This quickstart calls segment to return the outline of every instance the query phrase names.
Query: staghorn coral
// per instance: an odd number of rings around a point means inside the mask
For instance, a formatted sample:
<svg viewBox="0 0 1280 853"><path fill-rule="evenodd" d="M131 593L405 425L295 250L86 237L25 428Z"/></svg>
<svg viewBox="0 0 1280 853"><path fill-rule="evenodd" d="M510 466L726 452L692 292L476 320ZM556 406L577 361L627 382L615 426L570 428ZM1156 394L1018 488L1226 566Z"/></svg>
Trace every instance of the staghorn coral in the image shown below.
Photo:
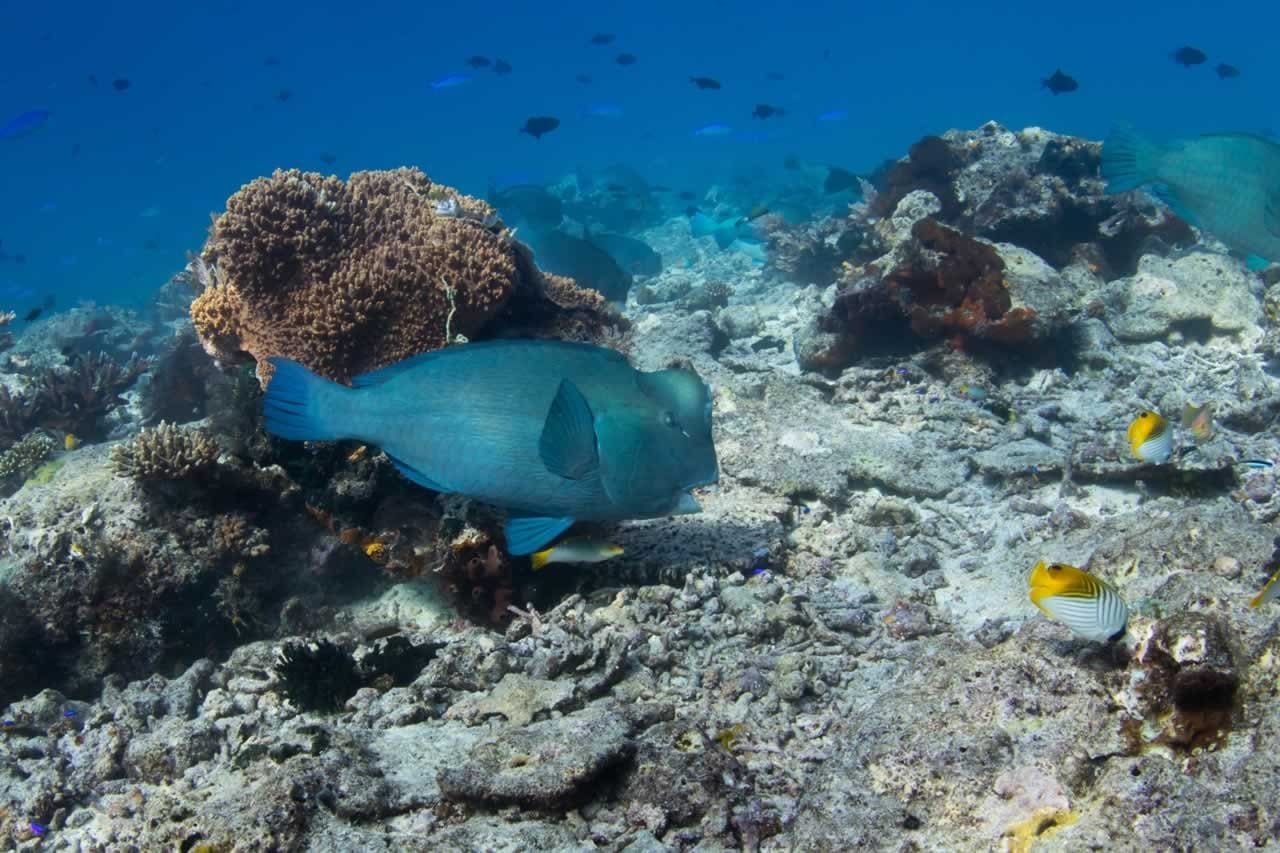
<svg viewBox="0 0 1280 853"><path fill-rule="evenodd" d="M191 475L209 470L216 464L220 453L218 445L204 431L185 431L162 421L158 427L140 432L130 441L112 449L111 458L113 469L117 476L143 481L181 480Z"/></svg>
<svg viewBox="0 0 1280 853"><path fill-rule="evenodd" d="M347 181L292 169L250 182L228 200L227 209L214 223L195 277L208 285L191 306L192 321L206 351L219 360L240 361L252 355L262 384L269 380L269 356L287 356L338 382L475 334L499 312L518 288L529 288L545 301L555 300L535 267L519 259L517 246L487 204L436 184L417 169L357 172ZM591 318L603 311L599 304L582 307ZM453 200L449 216L441 212L440 199ZM550 290L564 290L564 283L552 281Z"/></svg>
<svg viewBox="0 0 1280 853"><path fill-rule="evenodd" d="M42 427L72 433L81 438L101 438L101 418L124 401L119 394L131 385L150 363L134 356L122 366L103 353L76 357L68 370L48 370L37 384L31 402L34 422Z"/></svg>
<svg viewBox="0 0 1280 853"><path fill-rule="evenodd" d="M769 214L756 221L768 244L766 268L777 272L791 281L827 285L837 277L842 261L854 255L864 241L864 230L853 217L825 217L796 225L790 225L779 215Z"/></svg>

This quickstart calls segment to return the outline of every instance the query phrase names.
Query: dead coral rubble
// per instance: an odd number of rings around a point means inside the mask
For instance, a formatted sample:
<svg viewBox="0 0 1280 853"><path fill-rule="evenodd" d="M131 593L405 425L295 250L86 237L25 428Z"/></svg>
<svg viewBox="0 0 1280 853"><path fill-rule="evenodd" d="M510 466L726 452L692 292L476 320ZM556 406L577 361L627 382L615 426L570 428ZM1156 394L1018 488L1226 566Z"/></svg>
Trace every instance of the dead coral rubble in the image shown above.
<svg viewBox="0 0 1280 853"><path fill-rule="evenodd" d="M517 245L489 205L433 182L417 169L357 172L347 180L293 170L254 180L231 197L202 252L204 290L191 305L191 317L206 351L223 361L257 360L259 379L268 380L272 355L291 358L338 382L480 332L521 288L548 300L547 287L535 267L521 259ZM554 282L550 289L565 290L565 282Z"/></svg>

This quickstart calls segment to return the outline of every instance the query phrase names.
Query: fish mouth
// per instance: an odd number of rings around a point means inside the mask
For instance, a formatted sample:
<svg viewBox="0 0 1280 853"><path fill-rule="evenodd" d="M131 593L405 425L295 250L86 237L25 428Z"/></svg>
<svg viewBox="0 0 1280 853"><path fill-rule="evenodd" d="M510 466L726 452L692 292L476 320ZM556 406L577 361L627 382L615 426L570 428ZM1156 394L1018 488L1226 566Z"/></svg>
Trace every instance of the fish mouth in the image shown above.
<svg viewBox="0 0 1280 853"><path fill-rule="evenodd" d="M696 513L701 511L701 506L690 492L682 492L677 499L675 506L672 510L673 514L689 514Z"/></svg>

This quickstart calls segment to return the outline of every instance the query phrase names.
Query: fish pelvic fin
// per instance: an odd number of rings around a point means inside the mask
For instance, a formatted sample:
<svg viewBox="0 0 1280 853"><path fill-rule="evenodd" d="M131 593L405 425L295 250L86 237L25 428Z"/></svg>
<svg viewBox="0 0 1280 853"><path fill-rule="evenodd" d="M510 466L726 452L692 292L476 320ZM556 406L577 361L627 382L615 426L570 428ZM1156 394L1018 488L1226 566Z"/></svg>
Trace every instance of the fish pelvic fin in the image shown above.
<svg viewBox="0 0 1280 853"><path fill-rule="evenodd" d="M1107 180L1106 193L1126 192L1157 180L1156 169L1164 148L1140 135L1136 130L1128 126L1120 126L1115 129L1104 143L1101 156L1101 170L1103 178Z"/></svg>
<svg viewBox="0 0 1280 853"><path fill-rule="evenodd" d="M265 394L263 409L266 431L281 438L296 440L331 441L351 437L344 427L344 414L347 407L341 404L344 396L350 393L349 389L316 374L297 362L284 358L276 357L268 360L275 369Z"/></svg>
<svg viewBox="0 0 1280 853"><path fill-rule="evenodd" d="M507 541L507 550L511 555L520 556L528 555L538 551L570 527L576 519L570 517L551 517L512 515L508 520L504 529Z"/></svg>

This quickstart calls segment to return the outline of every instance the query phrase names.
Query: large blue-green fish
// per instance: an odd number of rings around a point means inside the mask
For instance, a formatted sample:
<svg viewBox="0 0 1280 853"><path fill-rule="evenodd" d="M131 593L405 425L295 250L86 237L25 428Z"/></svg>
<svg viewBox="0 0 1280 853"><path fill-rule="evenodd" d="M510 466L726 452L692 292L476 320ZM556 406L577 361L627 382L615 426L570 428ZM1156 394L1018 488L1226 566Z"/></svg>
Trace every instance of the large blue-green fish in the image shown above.
<svg viewBox="0 0 1280 853"><path fill-rule="evenodd" d="M639 372L617 351L576 343L513 340L470 344L427 353L355 378L351 388L326 380L287 358L270 359L275 368L263 404L267 431L296 441L354 439L381 447L407 478L432 490L463 495L508 510L507 537L510 554L532 554L578 520L611 521L695 512L700 508L689 490L718 480L718 466L712 438L710 391L697 375L686 369Z"/></svg>
<svg viewBox="0 0 1280 853"><path fill-rule="evenodd" d="M1157 144L1126 128L1115 131L1105 142L1102 153L1102 173L1110 193L1124 192L1150 183L1155 193L1185 219L1213 234L1230 248L1246 256L1250 266L1256 269L1280 260L1280 144L1260 136L1244 133L1218 133L1169 144Z"/></svg>

